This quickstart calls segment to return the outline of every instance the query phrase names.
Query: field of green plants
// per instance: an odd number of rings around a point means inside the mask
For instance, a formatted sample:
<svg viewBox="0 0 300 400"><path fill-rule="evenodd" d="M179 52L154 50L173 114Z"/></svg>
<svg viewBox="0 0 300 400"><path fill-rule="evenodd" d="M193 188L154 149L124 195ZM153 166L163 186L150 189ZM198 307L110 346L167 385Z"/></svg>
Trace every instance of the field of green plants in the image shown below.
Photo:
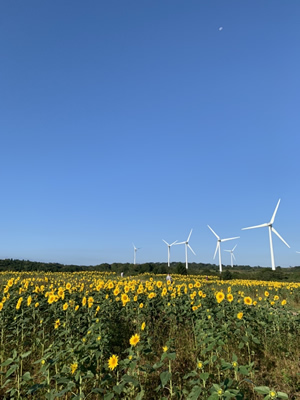
<svg viewBox="0 0 300 400"><path fill-rule="evenodd" d="M225 399L300 399L300 284L296 283L238 280L226 281L198 276L173 276L173 282L166 282L166 276L140 275L134 278L121 278L113 274L94 272L66 273L2 272L0 276L2 299L0 303L0 399L105 399L143 399L147 400L164 399L214 400Z"/></svg>

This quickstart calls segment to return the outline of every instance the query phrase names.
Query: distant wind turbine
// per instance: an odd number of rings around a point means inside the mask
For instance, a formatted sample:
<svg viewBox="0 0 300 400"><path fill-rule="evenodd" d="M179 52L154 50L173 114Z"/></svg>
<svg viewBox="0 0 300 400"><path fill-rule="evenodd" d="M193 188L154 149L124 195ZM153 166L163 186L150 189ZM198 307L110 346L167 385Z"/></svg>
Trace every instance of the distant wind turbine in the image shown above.
<svg viewBox="0 0 300 400"><path fill-rule="evenodd" d="M188 247L191 250L194 255L196 255L195 253L189 244L189 242L192 232L193 229L191 229L190 233L186 241L178 243L176 243L176 245L185 244L185 251L186 265L186 269L188 269Z"/></svg>
<svg viewBox="0 0 300 400"><path fill-rule="evenodd" d="M134 266L136 263L136 254L137 250L141 249L140 248L136 248L133 242L134 254Z"/></svg>
<svg viewBox="0 0 300 400"><path fill-rule="evenodd" d="M162 239L164 243L168 246L168 267L170 267L170 250L171 246L172 246L177 243L177 240L174 242L170 244L168 243L163 239Z"/></svg>
<svg viewBox="0 0 300 400"><path fill-rule="evenodd" d="M275 229L273 226L273 225L278 208L280 203L280 199L279 199L276 207L270 222L255 226L248 227L246 228L242 228L242 230L252 229L257 228L264 227L268 227L269 229L269 236L270 246L271 260L272 270L275 270L275 264L273 247L272 238L272 232L276 234L283 242L289 249L290 247L286 242L279 234Z"/></svg>
<svg viewBox="0 0 300 400"><path fill-rule="evenodd" d="M214 258L215 259L217 251L219 250L219 271L221 274L222 270L221 253L221 245L220 247L221 242L223 242L231 240L237 239L240 237L235 237L231 238L221 239L213 230L209 225L207 225L208 227L216 237L217 239L217 244L213 259Z"/></svg>
<svg viewBox="0 0 300 400"><path fill-rule="evenodd" d="M233 251L234 253L234 251L237 246L236 244L232 250L225 250L223 251L230 252L231 258L231 267L233 267L233 260L236 260Z"/></svg>

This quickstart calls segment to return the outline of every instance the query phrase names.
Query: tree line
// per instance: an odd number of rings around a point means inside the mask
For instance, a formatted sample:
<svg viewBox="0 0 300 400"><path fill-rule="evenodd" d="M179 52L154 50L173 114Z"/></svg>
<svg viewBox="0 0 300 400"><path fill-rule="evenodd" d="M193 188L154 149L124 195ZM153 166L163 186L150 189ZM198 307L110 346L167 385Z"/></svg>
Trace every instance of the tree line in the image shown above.
<svg viewBox="0 0 300 400"><path fill-rule="evenodd" d="M47 263L34 261L13 259L4 259L0 261L0 271L32 271L55 272L70 272L89 271L112 272L127 277L145 273L158 274L170 274L217 276L224 280L237 279L244 279L284 281L289 281L300 282L300 266L285 268L277 267L275 272L268 268L259 266L251 267L248 265L240 265L232 267L229 265L223 265L223 272L219 274L219 266L215 264L195 263L189 263L189 269L186 271L185 264L178 262L172 262L169 268L166 263L156 263L152 262L140 264L122 263L111 263L113 264L104 263L92 266L68 265L57 263Z"/></svg>

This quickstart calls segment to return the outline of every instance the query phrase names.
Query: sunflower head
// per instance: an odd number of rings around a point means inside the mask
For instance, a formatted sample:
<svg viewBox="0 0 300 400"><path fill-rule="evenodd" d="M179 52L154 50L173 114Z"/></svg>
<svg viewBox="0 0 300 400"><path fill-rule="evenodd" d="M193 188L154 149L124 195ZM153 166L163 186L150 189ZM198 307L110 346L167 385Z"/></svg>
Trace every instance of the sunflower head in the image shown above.
<svg viewBox="0 0 300 400"><path fill-rule="evenodd" d="M227 296L227 300L230 302L234 301L233 300L233 295L230 293L228 293Z"/></svg>
<svg viewBox="0 0 300 400"><path fill-rule="evenodd" d="M130 339L130 345L132 346L136 346L139 341L140 341L140 336L137 334L133 335Z"/></svg>
<svg viewBox="0 0 300 400"><path fill-rule="evenodd" d="M249 297L244 297L244 303L248 305L252 305L252 298L248 296Z"/></svg>
<svg viewBox="0 0 300 400"><path fill-rule="evenodd" d="M109 358L108 362L108 366L110 370L114 370L117 367L118 363L118 356L114 355L113 355Z"/></svg>
<svg viewBox="0 0 300 400"><path fill-rule="evenodd" d="M223 292L218 292L216 295L216 299L218 303L220 303L224 300L225 296Z"/></svg>

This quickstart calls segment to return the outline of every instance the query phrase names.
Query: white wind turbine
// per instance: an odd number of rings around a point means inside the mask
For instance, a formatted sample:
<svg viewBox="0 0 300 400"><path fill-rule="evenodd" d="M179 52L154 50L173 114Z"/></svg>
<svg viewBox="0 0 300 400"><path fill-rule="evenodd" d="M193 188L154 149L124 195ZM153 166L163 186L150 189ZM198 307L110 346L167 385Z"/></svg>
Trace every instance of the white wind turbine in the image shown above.
<svg viewBox="0 0 300 400"><path fill-rule="evenodd" d="M221 253L221 245L220 247L221 242L223 242L231 240L237 239L240 237L235 237L231 238L221 239L213 230L209 225L207 225L208 227L216 237L217 239L217 244L213 259L214 258L215 259L216 254L219 249L219 271L221 274L222 270Z"/></svg>
<svg viewBox="0 0 300 400"><path fill-rule="evenodd" d="M170 250L171 246L172 246L177 243L177 240L174 242L170 244L168 243L163 239L162 239L164 243L168 246L168 267L170 267Z"/></svg>
<svg viewBox="0 0 300 400"><path fill-rule="evenodd" d="M234 253L234 251L237 246L236 244L232 250L225 250L223 251L230 252L231 258L231 266L233 269L233 260L236 260L233 251Z"/></svg>
<svg viewBox="0 0 300 400"><path fill-rule="evenodd" d="M188 269L188 247L191 250L194 255L196 255L195 253L189 244L189 242L192 232L193 229L191 229L190 233L186 241L178 243L176 243L176 245L185 244L185 251L186 265L186 269Z"/></svg>
<svg viewBox="0 0 300 400"><path fill-rule="evenodd" d="M136 263L136 254L137 250L141 249L140 248L136 248L134 244L135 243L131 243L133 244L134 252L134 266Z"/></svg>
<svg viewBox="0 0 300 400"><path fill-rule="evenodd" d="M273 247L272 238L272 232L276 234L283 242L289 249L290 247L286 242L279 234L275 229L273 226L273 225L277 211L278 208L280 203L280 199L279 199L276 207L270 222L255 226L248 227L246 228L242 228L242 230L252 229L257 228L264 227L268 227L269 229L269 236L270 246L271 260L272 270L275 270L275 264Z"/></svg>

